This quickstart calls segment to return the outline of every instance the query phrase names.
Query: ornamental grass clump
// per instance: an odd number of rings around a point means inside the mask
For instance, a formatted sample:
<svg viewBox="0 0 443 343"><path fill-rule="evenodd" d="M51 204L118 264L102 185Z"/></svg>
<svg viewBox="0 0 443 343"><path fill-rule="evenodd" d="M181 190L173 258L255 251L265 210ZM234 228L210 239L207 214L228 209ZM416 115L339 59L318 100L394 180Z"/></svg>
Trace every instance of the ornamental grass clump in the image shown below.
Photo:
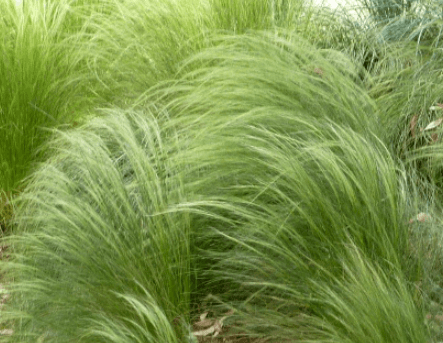
<svg viewBox="0 0 443 343"><path fill-rule="evenodd" d="M294 24L299 20L302 13L308 13L312 11L310 2L279 0L274 1L262 0L244 0L240 1L230 0L210 0L210 9L212 13L213 21L215 27L220 30L225 30L231 33L242 34L250 30L264 30L273 29L276 27L286 27Z"/></svg>
<svg viewBox="0 0 443 343"><path fill-rule="evenodd" d="M116 104L133 105L133 101L158 83L179 78L188 70L183 64L183 60L218 43L211 38L214 34L240 35L255 30L276 31L289 28L306 37L311 35L310 31L314 25L310 19L315 11L311 4L298 1L278 0L274 1L262 0L245 1L221 0L200 1L196 0L153 0L149 1L111 0L98 7L85 23L83 30L90 36L80 49L88 56L88 64L94 74L93 92L105 102ZM340 26L318 15L315 20L324 21L323 25ZM325 41L330 39L321 37Z"/></svg>
<svg viewBox="0 0 443 343"><path fill-rule="evenodd" d="M226 35L213 37L214 46L203 51L188 59L183 68L189 72L178 82L162 83L158 92L147 92L151 99L167 103L173 115L181 118L185 130L193 130L195 126L187 127L190 123L197 124L212 121L213 125L225 123L227 128L230 123L242 119L242 114L250 114L256 124L288 133L289 128L284 121L277 123L269 113L275 111L293 121L297 121L297 125L290 133L309 138L310 132L321 131L332 123L343 124L359 132L368 132L382 130L378 124L375 111L375 105L366 93L358 76L359 67L343 54L331 49L317 49L299 36L285 31L274 33L259 33L237 36ZM205 123L211 131L211 125Z"/></svg>
<svg viewBox="0 0 443 343"><path fill-rule="evenodd" d="M311 318L317 325L319 339L315 342L360 342L364 343L383 342L430 342L429 333L423 323L424 312L417 305L410 288L401 271L389 272L359 251L354 245L350 244L345 248L350 257L344 262L342 277L328 284L314 283L312 287L315 293L313 304L317 301L321 309L317 318Z"/></svg>
<svg viewBox="0 0 443 343"><path fill-rule="evenodd" d="M26 5L18 6L12 1L3 1L0 7L0 74L0 190L8 192L15 190L22 178L27 175L36 157L36 151L49 135L45 128L68 123L72 118L72 114L80 104L89 103L87 97L80 98L81 86L80 80L84 80L84 74L80 65L81 53L74 48L77 38L73 36L69 38L65 36L67 18L69 17L69 8L66 2L45 1L26 1Z"/></svg>
<svg viewBox="0 0 443 343"><path fill-rule="evenodd" d="M424 197L431 195L442 199L441 189L443 170L441 165L442 137L443 104L441 81L441 75L435 71L441 69L440 49L438 45L441 38L437 35L434 43L427 45L408 42L393 43L388 46L389 53L379 63L378 71L374 78L374 83L370 89L370 95L376 101L381 124L386 128L385 133L380 136L391 151L393 155L404 163L410 175L414 175L413 183L419 184Z"/></svg>
<svg viewBox="0 0 443 343"><path fill-rule="evenodd" d="M380 124L379 109L359 76L362 66L335 49L318 49L295 33L275 28L271 31L205 36L204 48L193 43L170 60L162 60L166 51L189 36L178 34L178 23L168 36L164 26L151 34L168 39L158 42L158 54L143 49L139 55L130 53L140 48L136 27L149 37L149 23L138 19L154 18L154 24L178 10L168 5L143 14L138 3L122 9L116 29L133 19L126 58L135 55L135 59L101 77L109 83L109 93L100 96L131 102L132 109L111 108L80 128L66 132L57 131L43 150L45 161L25 182L26 188L17 201L14 234L4 241L10 248L10 259L1 262L4 281L11 296L2 309L1 326L13 331L5 342L117 342L195 342L189 326L199 314L190 310L203 307L207 294L217 295L223 308L236 309L225 316L227 324L239 334L275 341L397 343L429 342L429 333L425 324L431 294L423 281L429 268L422 262L426 247L410 239L418 223L409 219L422 202L419 194L409 192L412 177L385 142L387 128ZM100 50L95 71L106 65L111 49ZM105 42L114 32L110 21L96 42ZM141 56L145 56L146 78L135 67ZM118 51L126 38L120 32L114 44ZM139 79L130 82L131 69ZM194 17L183 15L181 24ZM135 105L129 98L139 97ZM130 90L126 99L122 91Z"/></svg>
<svg viewBox="0 0 443 343"><path fill-rule="evenodd" d="M188 214L174 211L174 207L183 197L181 181L170 159L175 148L173 132L169 132L167 144L159 123L148 109L144 114L114 110L108 112L105 118L94 120L81 129L67 133L58 133L47 149L48 161L39 168L27 182L28 186L20 198L16 231L7 239L12 249L11 260L4 263L3 270L7 275L4 280L11 292L11 301L2 310L2 323L14 331L9 342L35 342L39 339L46 342L128 342L135 338L139 342L175 342L188 333L182 324L187 321L190 291L189 221Z"/></svg>
<svg viewBox="0 0 443 343"><path fill-rule="evenodd" d="M82 48L88 56L88 62L95 77L93 84L95 94L101 98L104 103L132 105L133 100L159 82L174 78L177 73L178 67L182 60L205 46L205 38L209 31L208 7L203 2L195 0L178 1L174 0L134 1L120 1L114 0L105 3L100 11L96 11L86 23L84 27L91 37Z"/></svg>
<svg viewBox="0 0 443 343"><path fill-rule="evenodd" d="M200 53L188 62L193 70L179 82L168 85L156 94L164 101L169 100L168 108L186 147L177 156L185 167L187 193L199 198L201 202L189 204L189 210L199 212L203 218L197 227L197 240L207 258L196 262L210 275L204 287L214 294L219 293L226 306L236 305L241 332L278 341L292 340L327 341L327 334L320 335L316 326L324 317L337 341L357 342L369 328L373 331L364 342L395 341L404 342L425 341L426 333L420 301L414 302L409 287L424 274L404 276L410 262L409 229L407 218L408 201L405 172L382 141L376 136L384 134L384 128L379 126L374 104L355 76L351 61L336 59L338 52L316 49L294 35L251 34L247 35L221 38L216 46ZM359 281L366 281L376 295L379 290L384 295L374 299L371 309L383 312L385 320L398 311L398 316L392 318L397 337L386 337L386 323L371 315L363 316L368 322L353 332L344 329L336 332L340 315L354 315L355 320L365 311L364 304L339 287L357 287L360 293L354 296L365 296ZM354 265L355 254L349 252L350 245L356 249L363 262ZM403 326L416 329L415 334L401 333ZM324 289L329 285L341 285L329 292ZM350 267L353 279L343 278ZM329 308L332 313L330 317L322 311Z"/></svg>

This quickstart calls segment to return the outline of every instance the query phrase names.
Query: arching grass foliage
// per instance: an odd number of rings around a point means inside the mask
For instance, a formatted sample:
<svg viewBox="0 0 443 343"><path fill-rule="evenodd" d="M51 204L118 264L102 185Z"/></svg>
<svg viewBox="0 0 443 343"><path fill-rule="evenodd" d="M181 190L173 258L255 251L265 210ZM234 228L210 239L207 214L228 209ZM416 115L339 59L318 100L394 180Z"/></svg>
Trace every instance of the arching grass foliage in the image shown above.
<svg viewBox="0 0 443 343"><path fill-rule="evenodd" d="M170 169L168 155L173 147L172 140L164 147L163 136L155 118L148 112L142 115L115 111L105 120L97 119L78 131L67 134L59 133L48 148L54 155L29 179L29 189L23 194L21 209L18 213L16 234L10 239L15 252L13 262L6 264L13 296L11 316L21 318L13 327L13 341L34 342L42 336L45 342L74 342L82 341L109 342L109 331L115 332L114 342L121 341L128 333L118 327L125 324L144 333L144 341L169 342L188 314L189 296L189 219L186 213L174 213L172 209L183 197L180 178L175 169ZM172 320L179 315L178 327L172 328ZM4 321L9 319L7 310L1 314Z"/></svg>
<svg viewBox="0 0 443 343"><path fill-rule="evenodd" d="M381 59L365 66L367 35L359 34L351 48L334 48L334 35L318 30L320 44L307 32L313 18L322 18L340 33L351 22L314 15L306 4L295 1L109 1L101 3L40 2L20 8L10 5L3 16L4 72L14 69L28 80L29 88L20 88L18 81L2 88L2 112L27 114L29 104L35 104L31 119L38 112L45 118L68 114L70 106L87 115L93 104L100 104L107 109L93 109L95 118L72 130L47 130L50 141L41 135L22 151L39 151L41 162L23 183L24 191L17 200L13 234L2 241L8 248L8 258L1 261L2 281L10 296L1 309L0 324L11 335L0 335L1 342L195 342L192 324L204 310L208 299L219 300L220 313L227 308L236 310L226 321L234 333L276 342L384 342L417 343L440 339L441 334L433 325L441 309L441 223L439 216L440 149L438 114L417 115L415 126L410 125L417 109L424 109L438 101L438 89L423 81L439 82L431 72L439 64L412 52L411 45L378 40L372 54L382 47ZM30 130L53 125L41 120L29 126ZM21 29L34 20L37 30ZM379 38L377 28L371 28L371 39ZM48 52L38 38L53 49ZM20 127L18 118L9 125ZM435 128L425 128L433 120ZM23 68L23 55L29 63ZM15 134L12 142L21 143Z"/></svg>

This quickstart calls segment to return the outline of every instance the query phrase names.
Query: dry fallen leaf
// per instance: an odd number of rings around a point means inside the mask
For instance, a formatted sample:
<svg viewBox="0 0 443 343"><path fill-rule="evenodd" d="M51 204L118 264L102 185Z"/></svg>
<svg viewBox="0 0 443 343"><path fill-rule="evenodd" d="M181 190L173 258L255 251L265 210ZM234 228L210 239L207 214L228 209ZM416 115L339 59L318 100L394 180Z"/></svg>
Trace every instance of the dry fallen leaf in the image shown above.
<svg viewBox="0 0 443 343"><path fill-rule="evenodd" d="M204 313L200 315L200 319L201 321L205 320L205 319L207 316L209 312L207 311L205 312Z"/></svg>
<svg viewBox="0 0 443 343"><path fill-rule="evenodd" d="M222 332L223 326L223 321L228 317L234 314L234 310L230 310L220 319L211 319L207 318L208 312L204 312L204 313L200 315L200 321L194 324L195 327L208 327L205 329L197 331L193 331L193 335L197 337L200 336L207 336L212 335L212 337L216 337Z"/></svg>
<svg viewBox="0 0 443 343"><path fill-rule="evenodd" d="M215 328L214 326L210 326L210 327L204 330L196 331L193 332L193 335L197 337L200 336L207 336L213 334L215 330Z"/></svg>
<svg viewBox="0 0 443 343"><path fill-rule="evenodd" d="M423 213L419 213L416 218L418 220L416 221L424 222L430 219L430 216L425 213L421 212Z"/></svg>
<svg viewBox="0 0 443 343"><path fill-rule="evenodd" d="M443 122L443 118L440 118L428 124L424 129L424 131L433 129L437 127Z"/></svg>
<svg viewBox="0 0 443 343"><path fill-rule="evenodd" d="M204 312L204 313L200 315L200 321L193 324L195 325L193 326L206 328L212 325L213 321L212 319L206 318L208 314L208 312Z"/></svg>

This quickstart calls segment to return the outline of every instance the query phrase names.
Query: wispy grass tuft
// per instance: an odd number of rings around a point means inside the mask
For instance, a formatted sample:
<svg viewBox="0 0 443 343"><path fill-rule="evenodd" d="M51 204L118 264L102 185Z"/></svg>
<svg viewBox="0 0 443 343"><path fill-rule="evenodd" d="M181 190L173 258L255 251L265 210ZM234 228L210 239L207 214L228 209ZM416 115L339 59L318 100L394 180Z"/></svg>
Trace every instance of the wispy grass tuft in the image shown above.
<svg viewBox="0 0 443 343"><path fill-rule="evenodd" d="M170 321L163 311L152 297L147 291L142 295L137 297L126 295L121 295L121 299L135 315L131 317L122 318L110 317L109 313L105 312L99 315L91 322L91 329L83 335L83 339L89 340L117 343L136 342L141 343L146 342L153 343L157 342L162 343L174 343L179 342L175 331Z"/></svg>
<svg viewBox="0 0 443 343"><path fill-rule="evenodd" d="M229 131L221 126L213 127L215 132L200 134L208 139L204 149L189 146L186 153L187 159L202 167L197 185L199 194L208 194L212 202L196 204L209 217L208 222L199 229L201 241L205 242L211 270L212 282L216 285L230 285L223 299L240 310L241 330L248 330L254 336L270 337L280 342L286 339L318 339L318 332L312 331L315 326L305 317L322 316L329 305L343 314L343 325L352 325L367 309L358 299L346 298L351 295L357 296L347 283L343 285L345 294L340 293L341 287L337 286L338 297L330 299L324 295L316 300L316 286L341 282L344 273L343 264L353 263L354 255L350 256L347 246L351 242L375 266L377 271L365 270L360 264L355 272L368 282L374 277L383 278L371 285L374 294L379 291L385 294L381 286L388 288L388 294L379 299L375 295L371 309L385 311L385 320L396 313L391 319L397 326L398 342L413 342L416 337L425 337L422 311L418 306L424 299L413 299L410 286L424 277L422 269L405 277L404 272L410 265L409 228L405 214L407 195L401 186L395 164L384 145L367 139L348 128L332 128L329 137L319 134L318 139L299 139L264 128L254 127L252 114L248 123L231 123ZM365 342L389 341L386 331L389 325L371 312L361 318L362 332L342 331L336 334L345 341L357 342L367 328L373 330ZM351 283L360 290L359 297L367 296L367 303L373 298L364 292L368 290L360 285L361 279ZM401 331L410 325L419 329L411 336ZM275 122L283 119L277 112L272 112ZM334 328L336 323L329 317L326 322ZM233 134L242 130L246 134L242 136ZM399 286L390 278L398 278ZM292 124L285 121L289 130ZM223 220L214 220L223 215ZM384 303L387 297L392 302ZM213 290L224 291L222 287Z"/></svg>
<svg viewBox="0 0 443 343"><path fill-rule="evenodd" d="M332 49L318 49L299 36L285 31L275 33L254 33L238 36L224 35L214 37L214 47L205 50L189 59L183 68L189 72L177 84L173 82L161 86L163 90L155 94L156 98L161 97L172 98L170 107L187 121L212 120L230 122L225 118L246 113L255 112L256 123L272 124L273 116L269 114L271 110L299 119L299 132L303 131L305 127L321 129L325 126L329 126L328 120L348 126L360 132L368 132L375 128L376 119L374 104L366 93L358 76L359 66L344 54Z"/></svg>
<svg viewBox="0 0 443 343"><path fill-rule="evenodd" d="M1 262L4 282L12 297L1 308L0 326L13 330L11 337L0 337L6 342L169 342L196 341L188 332L192 305L201 305L206 294L216 294L224 305L237 310L231 320L240 333L276 341L398 343L429 342L432 307L441 310L441 263L439 197L427 198L441 183L441 151L439 114L426 110L439 101L438 75L420 78L436 85L408 82L435 69L439 65L415 45L378 42L386 59L366 65L366 35L342 35L340 49L335 49L334 36L320 30L308 35L309 19L322 18L340 34L350 22L304 11L300 1L162 1L141 2L111 0L100 4L39 2L18 8L5 6L1 44L5 46L3 73L12 69L31 86L13 90L0 86L7 100L0 110L24 114L31 103L35 112L24 120L31 130L61 123L61 116L79 104L81 69L87 66L96 80L87 85L94 100L133 106L127 110L114 107L75 131L48 131L54 138L39 151L46 160L25 182L26 188L18 199L14 234L2 241L9 246L11 258ZM46 140L37 132L32 143L32 151ZM32 121L38 112L49 121ZM35 20L37 30L22 29ZM410 123L420 109L414 129ZM429 187L425 194L415 183ZM11 127L20 127L14 116ZM54 108L49 100L58 95ZM62 55L77 49L78 55ZM317 32L321 42L313 45ZM436 127L425 128L433 120Z"/></svg>
<svg viewBox="0 0 443 343"><path fill-rule="evenodd" d="M199 222L197 237L209 257L199 263L203 270L210 270L211 280L204 286L214 293L225 291L224 301L237 304L240 315L241 330L250 330L251 335L267 337L280 341L287 339L321 340L309 318L319 316L328 305L334 311L350 311L360 304L345 291L332 300L325 295L318 302L314 301L317 286L345 282L346 266L355 266L347 245L352 244L374 267L361 263L351 270L356 279L366 280L374 290L380 285L392 292L392 303L386 304L389 315L397 310L415 327L419 328L414 337L420 340L425 336L422 315L414 305L407 287L417 279L407 279L402 273L409 266L409 230L406 211L408 202L402 169L383 142L376 136L385 129L379 127L372 103L353 72L351 61L336 58L338 52L316 49L296 36L251 34L242 36L222 37L216 46L199 54L189 62L193 70L182 81L166 87L161 94L170 100L169 109L186 147L178 155L188 172L185 184L188 192L201 201L189 204L190 211L197 211L207 220ZM366 341L376 342L381 336L385 340L386 323L369 314L363 331L370 327L375 332ZM340 332L336 338L351 342L361 336L356 327L355 332ZM407 334L400 334L398 342L412 342ZM366 309L358 307L352 314L357 318ZM383 298L372 306L383 310Z"/></svg>
<svg viewBox="0 0 443 343"><path fill-rule="evenodd" d="M429 342L429 334L423 323L424 314L412 297L410 289L401 272L393 273L387 271L359 252L353 245L347 248L350 255L344 264L344 273L343 278L329 284L313 284L315 303L317 300L321 308L317 319L311 318L314 322L318 320L318 334L323 337L315 342L360 342L364 343L387 342Z"/></svg>
<svg viewBox="0 0 443 343"><path fill-rule="evenodd" d="M159 1L111 1L105 2L105 8L95 13L85 26L85 31L91 33L91 38L84 48L91 53L88 60L91 68L96 74L95 92L106 102L127 105L154 86L163 81L174 80L182 76L187 70L183 65L183 61L197 53L218 43L210 38L215 34L240 35L249 31L274 30L289 28L307 35L312 27L309 19L313 11L309 3L299 1L277 0L243 0L239 1L215 0L204 1L192 0L179 1L175 0Z"/></svg>
<svg viewBox="0 0 443 343"><path fill-rule="evenodd" d="M36 342L38 337L45 337L44 342L71 342L90 341L92 335L95 342L109 342L111 331L115 342L123 340L129 329L138 341L167 342L170 337L186 335L188 331L180 324L188 321L190 291L189 219L187 213L178 213L172 209L183 197L181 182L176 170L171 166L169 156L175 148L173 132L169 132L169 143L165 145L163 133L151 112L137 113L114 110L108 112L105 118L95 120L77 131L58 134L48 148L52 155L28 181L29 186L20 198L15 235L8 239L13 249L11 260L5 263L12 296L11 302L2 312L2 322L15 330L10 342ZM171 327L174 318L179 318L177 326Z"/></svg>
<svg viewBox="0 0 443 343"><path fill-rule="evenodd" d="M213 19L216 28L236 34L242 34L250 30L264 30L273 29L276 27L286 27L295 24L295 22L306 9L309 13L310 1L286 0L242 0L238 1L230 0L211 0L210 2Z"/></svg>
<svg viewBox="0 0 443 343"><path fill-rule="evenodd" d="M91 36L88 42L84 47L85 52L89 53L89 62L91 69L95 74L94 92L106 103L131 104L133 100L159 82L168 79L173 79L176 75L179 64L182 60L205 46L205 38L210 29L209 8L207 3L195 0L178 1L174 0L163 1L159 0L146 2L142 1L106 1L104 8L93 15L84 28Z"/></svg>

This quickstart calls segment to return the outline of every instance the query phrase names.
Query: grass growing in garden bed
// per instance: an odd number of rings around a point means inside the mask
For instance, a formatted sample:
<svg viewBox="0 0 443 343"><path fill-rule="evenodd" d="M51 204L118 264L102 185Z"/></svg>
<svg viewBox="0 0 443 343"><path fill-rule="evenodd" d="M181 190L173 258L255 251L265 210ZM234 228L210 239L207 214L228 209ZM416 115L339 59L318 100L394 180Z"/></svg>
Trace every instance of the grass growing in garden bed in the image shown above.
<svg viewBox="0 0 443 343"><path fill-rule="evenodd" d="M427 55L414 55L410 40L403 45L394 38L371 40L387 33L378 21L366 32L347 20L330 17L298 1L160 1L54 2L47 0L24 6L4 5L3 28L5 52L0 72L16 74L2 90L1 110L8 125L32 131L19 155L17 180L1 182L3 190L14 188L23 177L22 192L13 202L12 234L2 238L10 256L1 262L2 282L10 294L0 313L0 342L206 342L215 334L230 334L229 341L312 342L436 342L441 339L440 319L443 312L441 248L441 148L439 111L427 109L439 107L438 90L413 80L437 84L439 79L430 72L439 66ZM70 107L87 116L95 103L105 108L92 110L94 118L71 130L41 130L66 122ZM21 145L21 136L13 135L13 144L0 146L5 157ZM13 180L13 160L4 158L4 180ZM315 27L315 20L332 25L330 33ZM366 59L379 51L380 55L368 65ZM343 36L348 24L356 31ZM206 333L199 325L210 323ZM28 111L35 100L39 107ZM42 120L53 115L54 122Z"/></svg>

